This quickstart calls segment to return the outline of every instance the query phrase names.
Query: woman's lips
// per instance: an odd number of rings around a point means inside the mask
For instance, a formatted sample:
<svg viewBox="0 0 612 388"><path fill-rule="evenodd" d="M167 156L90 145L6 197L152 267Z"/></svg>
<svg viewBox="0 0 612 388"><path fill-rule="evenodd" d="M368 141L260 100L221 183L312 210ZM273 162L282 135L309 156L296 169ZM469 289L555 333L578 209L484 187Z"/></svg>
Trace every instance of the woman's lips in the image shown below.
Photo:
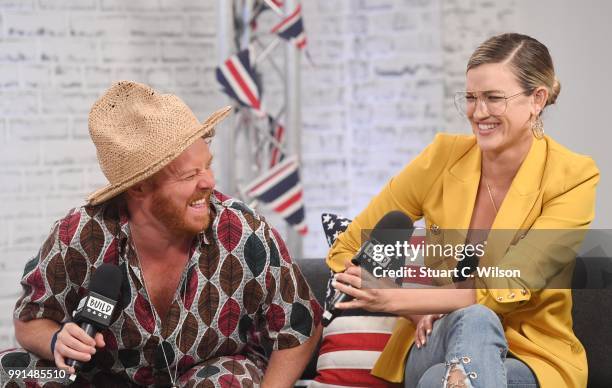
<svg viewBox="0 0 612 388"><path fill-rule="evenodd" d="M486 136L492 134L500 125L500 123L478 123L477 125L478 129L478 133L483 136Z"/></svg>

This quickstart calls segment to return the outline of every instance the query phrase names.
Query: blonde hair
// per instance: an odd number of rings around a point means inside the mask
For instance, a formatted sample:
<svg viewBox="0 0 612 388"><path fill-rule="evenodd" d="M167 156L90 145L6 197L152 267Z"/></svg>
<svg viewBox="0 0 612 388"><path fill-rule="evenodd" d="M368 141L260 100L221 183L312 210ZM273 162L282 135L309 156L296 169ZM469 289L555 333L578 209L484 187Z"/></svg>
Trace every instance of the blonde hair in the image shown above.
<svg viewBox="0 0 612 388"><path fill-rule="evenodd" d="M537 88L543 86L548 89L548 97L545 106L554 104L561 90L561 85L555 74L553 63L547 47L537 40L529 36L516 33L506 33L489 38L477 48L469 59L466 72L482 64L499 63L504 63L509 65L524 90L530 93Z"/></svg>

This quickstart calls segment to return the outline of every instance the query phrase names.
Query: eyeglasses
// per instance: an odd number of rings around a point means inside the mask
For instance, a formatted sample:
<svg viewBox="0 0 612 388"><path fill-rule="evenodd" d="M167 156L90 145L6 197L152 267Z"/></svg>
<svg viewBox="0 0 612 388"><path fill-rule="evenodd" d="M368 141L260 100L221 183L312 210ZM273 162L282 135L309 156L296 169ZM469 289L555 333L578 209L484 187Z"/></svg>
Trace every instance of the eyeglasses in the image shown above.
<svg viewBox="0 0 612 388"><path fill-rule="evenodd" d="M491 90L493 91L473 92L457 92L454 99L455 105L460 114L465 117L468 117L472 115L476 109L478 100L483 101L489 114L495 116L499 116L504 114L507 108L507 101L520 95L533 92L531 91L522 91L507 97L503 91Z"/></svg>

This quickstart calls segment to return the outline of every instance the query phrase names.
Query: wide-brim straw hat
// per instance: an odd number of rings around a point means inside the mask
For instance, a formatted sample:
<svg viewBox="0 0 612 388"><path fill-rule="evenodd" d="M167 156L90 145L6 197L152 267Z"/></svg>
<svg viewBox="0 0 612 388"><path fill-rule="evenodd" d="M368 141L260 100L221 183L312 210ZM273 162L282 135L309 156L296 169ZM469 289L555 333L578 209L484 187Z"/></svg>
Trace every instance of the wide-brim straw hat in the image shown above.
<svg viewBox="0 0 612 388"><path fill-rule="evenodd" d="M94 104L89 114L89 133L96 147L98 160L103 173L109 181L108 185L90 194L87 199L90 205L99 204L118 195L133 185L153 175L167 165L198 139L210 131L229 114L231 107L227 106L216 111L201 124L187 105L175 95L159 93L147 85L131 81L121 81L112 85Z"/></svg>

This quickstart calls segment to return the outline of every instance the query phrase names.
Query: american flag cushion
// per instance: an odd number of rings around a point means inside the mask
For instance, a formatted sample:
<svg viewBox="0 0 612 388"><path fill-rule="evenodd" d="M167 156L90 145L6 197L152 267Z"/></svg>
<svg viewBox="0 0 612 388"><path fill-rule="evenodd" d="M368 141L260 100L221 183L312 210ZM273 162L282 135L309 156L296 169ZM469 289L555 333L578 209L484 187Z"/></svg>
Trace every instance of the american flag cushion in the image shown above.
<svg viewBox="0 0 612 388"><path fill-rule="evenodd" d="M315 388L350 387L396 387L400 385L390 383L371 375L370 371L388 341L396 322L397 318L387 314L373 313L362 310L348 310L341 316L333 320L331 324L323 330L323 336L317 364L317 377L308 387ZM335 240L348 226L351 220L325 212L322 216L322 222L328 244L331 246ZM335 291L331 284L334 272L330 271L325 302L326 309L332 301Z"/></svg>

